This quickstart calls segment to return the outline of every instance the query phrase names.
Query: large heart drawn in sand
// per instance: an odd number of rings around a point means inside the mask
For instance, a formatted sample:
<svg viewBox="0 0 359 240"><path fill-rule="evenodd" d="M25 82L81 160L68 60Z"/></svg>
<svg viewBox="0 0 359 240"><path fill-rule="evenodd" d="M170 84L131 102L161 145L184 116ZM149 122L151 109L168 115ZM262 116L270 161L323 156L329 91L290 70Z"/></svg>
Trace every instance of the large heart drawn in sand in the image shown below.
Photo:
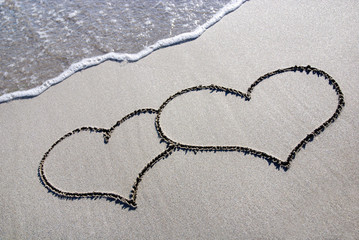
<svg viewBox="0 0 359 240"><path fill-rule="evenodd" d="M115 200L134 208L137 206L136 201L139 183L141 182L143 177L156 163L172 154L175 151L184 150L182 151L204 152L202 151L211 152L222 151L239 152L261 158L277 166L277 168L289 169L290 165L297 153L322 132L338 118L344 106L344 96L337 82L329 75L323 71L310 66L296 66L277 70L266 74L257 79L248 89L246 93L230 88L214 85L209 85L205 86L201 85L181 90L168 98L162 104L158 109L154 109L150 108L137 110L127 115L119 121L112 127L108 129L93 127L84 127L76 129L66 134L54 143L44 155L40 163L38 172L41 182L49 191L62 198L106 198L111 200ZM256 86L265 80L279 74L287 72L296 72L316 75L319 78L326 80L333 88L338 98L336 109L332 116L307 134L291 151L285 161L271 155L263 151L243 146L224 146L190 145L175 141L167 136L164 132L161 125L161 115L166 106L173 100L178 97L191 92L200 91L213 91L222 92L240 97L246 101L251 101L251 94ZM104 142L107 143L116 127L135 116L142 114L156 114L155 127L161 141L167 143L167 148L148 163L138 175L132 187L132 193L128 199L118 194L102 192L72 192L61 190L50 183L45 175L44 164L49 154L60 142L73 135L83 131L97 132L103 134Z"/></svg>

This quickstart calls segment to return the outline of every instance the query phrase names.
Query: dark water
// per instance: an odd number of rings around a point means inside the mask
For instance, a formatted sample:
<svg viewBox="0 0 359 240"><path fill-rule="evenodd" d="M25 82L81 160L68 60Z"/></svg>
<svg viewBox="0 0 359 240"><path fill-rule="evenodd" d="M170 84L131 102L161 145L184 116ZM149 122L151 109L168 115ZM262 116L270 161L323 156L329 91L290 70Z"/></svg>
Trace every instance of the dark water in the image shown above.
<svg viewBox="0 0 359 240"><path fill-rule="evenodd" d="M178 34L191 31L211 18L216 12L227 4L230 0L190 1L156 1L152 0L142 1L134 1L112 0L105 1L83 0L0 0L0 95L19 90L26 90L40 85L47 80L57 76L65 70L73 63L78 62L85 58L101 55L109 52L128 53L135 53L161 39L172 37Z"/></svg>

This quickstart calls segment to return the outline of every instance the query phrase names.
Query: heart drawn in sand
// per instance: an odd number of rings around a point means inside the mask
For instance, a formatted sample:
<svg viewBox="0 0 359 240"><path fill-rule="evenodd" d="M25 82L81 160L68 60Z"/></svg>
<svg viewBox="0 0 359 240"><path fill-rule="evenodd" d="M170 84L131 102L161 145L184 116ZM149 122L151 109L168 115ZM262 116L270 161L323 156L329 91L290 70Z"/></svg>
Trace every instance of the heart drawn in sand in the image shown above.
<svg viewBox="0 0 359 240"><path fill-rule="evenodd" d="M280 69L266 74L257 79L248 89L246 93L233 89L215 85L202 86L202 85L184 89L167 98L158 109L154 109L150 108L137 110L127 115L109 129L94 127L82 127L74 130L66 134L55 142L43 156L38 171L39 177L42 184L52 193L61 198L68 198L72 199L83 198L104 198L117 201L133 208L137 207L136 202L139 184L142 180L144 175L159 161L170 156L175 151L191 151L195 153L204 151L209 152L223 151L234 152L241 152L245 154L250 154L274 164L279 170L281 166L284 170L288 170L297 153L302 149L338 118L344 106L344 96L337 82L329 75L323 71L310 66L295 66L287 68ZM161 126L161 113L172 100L185 94L197 91L211 91L222 92L240 97L246 101L250 101L252 92L257 85L269 78L287 72L296 72L317 75L319 79L324 79L332 86L338 98L337 106L335 111L331 117L311 132L294 147L287 157L286 161L281 160L269 154L259 150L243 146L214 146L192 145L186 144L172 140L165 134ZM155 124L156 130L161 141L167 143L167 148L161 153L151 160L139 173L132 187L131 195L127 198L116 193L96 192L71 192L59 189L49 182L45 174L44 165L48 156L57 145L72 135L85 131L94 132L103 134L105 145L109 141L114 130L126 121L133 117L142 114L156 114Z"/></svg>

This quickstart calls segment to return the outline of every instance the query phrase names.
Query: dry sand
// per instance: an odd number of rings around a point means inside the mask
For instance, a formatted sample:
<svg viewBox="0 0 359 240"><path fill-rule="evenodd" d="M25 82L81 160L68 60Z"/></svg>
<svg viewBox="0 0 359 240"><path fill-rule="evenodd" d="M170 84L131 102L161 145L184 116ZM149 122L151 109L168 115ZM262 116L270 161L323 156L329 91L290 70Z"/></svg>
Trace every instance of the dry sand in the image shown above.
<svg viewBox="0 0 359 240"><path fill-rule="evenodd" d="M335 239L359 239L359 180L358 176L359 134L359 86L359 3L355 1L274 1L254 0L248 2L205 32L199 39L160 50L135 63L108 62L80 72L35 98L14 101L0 105L1 168L0 173L0 239ZM338 120L297 155L289 171L278 170L262 159L231 152L203 153L177 152L156 164L145 176L140 185L136 210L122 209L123 205L101 199L64 200L50 194L39 181L37 170L42 156L55 141L69 131L82 126L110 127L127 114L141 108L158 108L168 97L181 89L197 85L216 84L244 91L261 75L279 68L308 64L323 70L332 76L339 84L344 94L346 105ZM284 74L262 84L256 88L249 104L238 98L218 93L198 92L178 99L163 112L163 128L173 139L190 144L212 144L245 145L265 151L283 159L298 142L334 112L336 105L336 96L328 83L312 75ZM115 131L109 143L105 145L100 134L77 134L55 148L47 160L45 167L48 178L55 186L68 191L112 191L128 197L132 185L140 170L154 157L166 148L160 143L154 125L154 115L142 115L128 121Z"/></svg>

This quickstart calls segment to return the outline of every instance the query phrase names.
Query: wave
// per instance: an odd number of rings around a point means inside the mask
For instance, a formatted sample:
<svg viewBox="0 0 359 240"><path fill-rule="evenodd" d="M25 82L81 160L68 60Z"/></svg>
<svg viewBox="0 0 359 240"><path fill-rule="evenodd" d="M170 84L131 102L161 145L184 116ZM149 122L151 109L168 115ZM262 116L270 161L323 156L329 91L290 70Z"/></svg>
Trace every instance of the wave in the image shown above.
<svg viewBox="0 0 359 240"><path fill-rule="evenodd" d="M0 104L6 102L17 99L31 98L39 95L51 87L65 80L75 73L84 69L98 65L109 60L123 62L123 61L130 62L135 62L147 56L158 49L182 43L196 39L204 33L209 28L222 19L226 15L238 9L241 5L250 0L233 0L222 8L210 19L202 25L198 27L192 32L183 33L173 37L159 40L156 43L145 48L139 52L134 54L124 53L117 53L113 52L98 56L84 59L76 63L74 63L66 70L56 77L46 81L41 85L31 89L22 91L17 91L10 93L4 94L0 96Z"/></svg>

